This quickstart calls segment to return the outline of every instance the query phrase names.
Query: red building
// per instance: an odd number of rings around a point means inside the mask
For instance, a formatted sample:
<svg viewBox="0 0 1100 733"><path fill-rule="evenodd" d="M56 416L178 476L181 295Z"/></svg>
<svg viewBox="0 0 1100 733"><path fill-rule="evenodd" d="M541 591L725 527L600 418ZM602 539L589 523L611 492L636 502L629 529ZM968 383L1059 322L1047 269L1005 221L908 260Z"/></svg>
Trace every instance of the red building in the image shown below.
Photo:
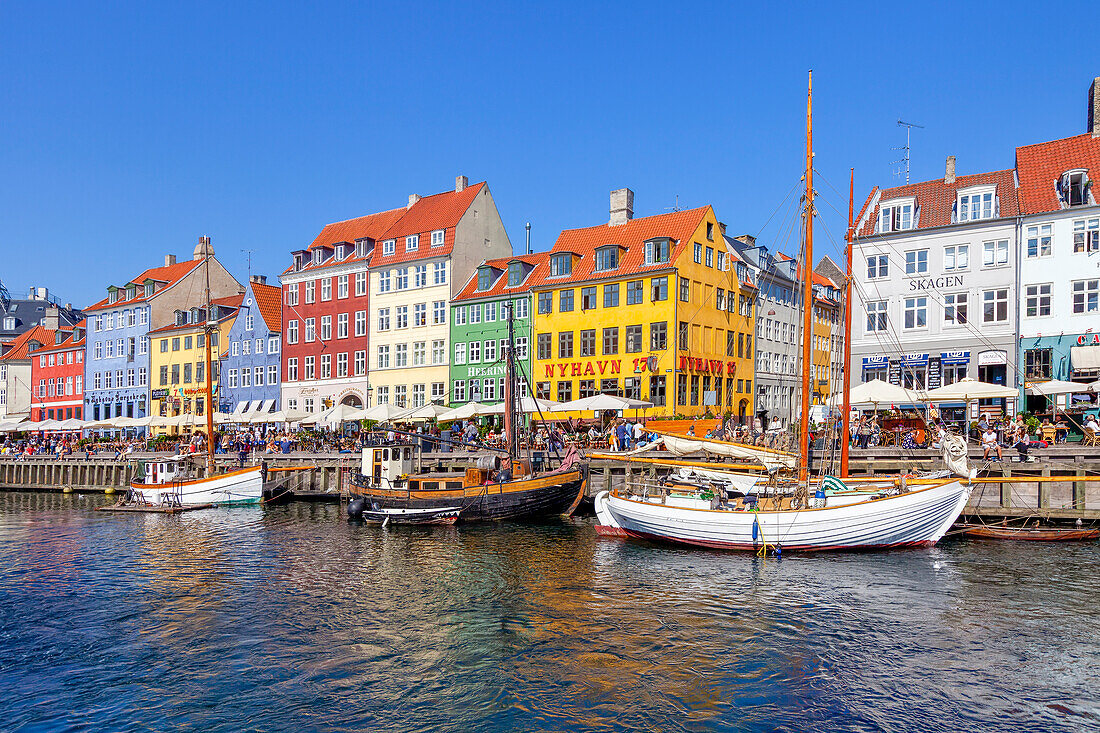
<svg viewBox="0 0 1100 733"><path fill-rule="evenodd" d="M72 331L43 331L47 340L30 355L32 393L31 398L31 420L38 422L50 419L62 420L82 418L85 340L86 321L81 320Z"/></svg>

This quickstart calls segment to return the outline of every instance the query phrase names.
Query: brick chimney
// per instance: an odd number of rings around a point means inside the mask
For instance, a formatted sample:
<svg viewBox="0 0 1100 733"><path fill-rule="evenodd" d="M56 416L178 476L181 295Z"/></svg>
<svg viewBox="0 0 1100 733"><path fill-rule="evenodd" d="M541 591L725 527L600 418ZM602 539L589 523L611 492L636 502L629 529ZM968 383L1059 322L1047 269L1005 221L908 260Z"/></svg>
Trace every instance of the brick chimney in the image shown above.
<svg viewBox="0 0 1100 733"><path fill-rule="evenodd" d="M1100 77L1096 77L1090 86L1089 93L1089 99L1087 121L1087 127L1093 138L1100 138Z"/></svg>
<svg viewBox="0 0 1100 733"><path fill-rule="evenodd" d="M956 157L952 155L946 158L946 162L944 182L946 184L954 184L956 180Z"/></svg>
<svg viewBox="0 0 1100 733"><path fill-rule="evenodd" d="M177 260L176 259L176 255L172 254L166 254L164 260L164 266L170 266L176 264Z"/></svg>
<svg viewBox="0 0 1100 733"><path fill-rule="evenodd" d="M610 213L609 226L615 226L622 225L633 218L633 210L634 192L628 188L622 188L611 192L610 197Z"/></svg>
<svg viewBox="0 0 1100 733"><path fill-rule="evenodd" d="M460 175L456 177L455 188L455 193L460 192L464 190L469 184L467 176Z"/></svg>
<svg viewBox="0 0 1100 733"><path fill-rule="evenodd" d="M416 204L421 198L420 195L414 193L409 195L408 200L407 209L411 209L415 203Z"/></svg>
<svg viewBox="0 0 1100 733"><path fill-rule="evenodd" d="M50 305L45 308L45 313L40 323L46 329L56 331L59 327L60 322L59 315L59 308L54 305Z"/></svg>
<svg viewBox="0 0 1100 733"><path fill-rule="evenodd" d="M250 282L255 283L262 284L266 284L266 275L258 274L251 274L250 277Z"/></svg>

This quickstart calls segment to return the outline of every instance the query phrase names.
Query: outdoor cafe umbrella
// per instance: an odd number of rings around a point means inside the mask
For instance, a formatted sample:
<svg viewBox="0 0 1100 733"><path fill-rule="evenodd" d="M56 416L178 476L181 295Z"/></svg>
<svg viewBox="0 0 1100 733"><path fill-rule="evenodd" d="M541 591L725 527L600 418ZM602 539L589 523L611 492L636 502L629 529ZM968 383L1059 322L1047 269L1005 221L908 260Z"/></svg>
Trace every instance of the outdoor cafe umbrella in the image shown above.
<svg viewBox="0 0 1100 733"><path fill-rule="evenodd" d="M553 407L552 411L556 412L577 411L595 411L641 409L653 407L653 403L647 401L604 394L599 394L563 403Z"/></svg>
<svg viewBox="0 0 1100 733"><path fill-rule="evenodd" d="M871 406L877 410L878 405L914 404L923 401L923 394L915 390L909 390L897 385L892 384L880 379L874 379L863 383L851 389L849 393L849 403L851 407L862 406ZM843 404L843 394L834 394L828 398L827 403L831 406L839 406Z"/></svg>
<svg viewBox="0 0 1100 733"><path fill-rule="evenodd" d="M544 400L528 396L520 398L520 411L529 414L534 414L540 412L548 412L553 411L555 407L562 403L551 400Z"/></svg>
<svg viewBox="0 0 1100 733"><path fill-rule="evenodd" d="M413 422L424 421L437 418L450 410L446 407L432 403L428 403L423 406L411 409L402 414L398 415L396 419L400 420Z"/></svg>
<svg viewBox="0 0 1100 733"><path fill-rule="evenodd" d="M23 429L29 429L35 431L49 431L61 429L61 422L53 419L49 419L28 425Z"/></svg>
<svg viewBox="0 0 1100 733"><path fill-rule="evenodd" d="M304 411L292 410L280 410L275 412L262 414L263 419L256 422L273 423L294 423L299 422L310 415Z"/></svg>
<svg viewBox="0 0 1100 733"><path fill-rule="evenodd" d="M450 421L460 419L466 419L480 415L489 414L492 407L478 402L470 402L438 415L437 418L440 421Z"/></svg>
<svg viewBox="0 0 1100 733"><path fill-rule="evenodd" d="M21 431L27 429L25 421L15 420L14 421L4 422L0 422L0 433L15 432Z"/></svg>
<svg viewBox="0 0 1100 733"><path fill-rule="evenodd" d="M84 428L86 424L84 421L76 418L71 418L60 422L60 428L64 430L80 430Z"/></svg>
<svg viewBox="0 0 1100 733"><path fill-rule="evenodd" d="M1007 386L983 382L968 377L951 384L927 391L926 398L929 402L955 402L960 401L967 402L980 399L1014 398L1018 396L1018 390Z"/></svg>
<svg viewBox="0 0 1100 733"><path fill-rule="evenodd" d="M1030 382L1026 388L1026 392L1031 395L1052 397L1051 396L1088 392L1091 385L1061 380L1050 380L1041 382Z"/></svg>
<svg viewBox="0 0 1100 733"><path fill-rule="evenodd" d="M386 422L403 413L407 412L407 408L403 408L389 403L381 403L360 411L356 416L357 419L364 420L369 420L379 422Z"/></svg>

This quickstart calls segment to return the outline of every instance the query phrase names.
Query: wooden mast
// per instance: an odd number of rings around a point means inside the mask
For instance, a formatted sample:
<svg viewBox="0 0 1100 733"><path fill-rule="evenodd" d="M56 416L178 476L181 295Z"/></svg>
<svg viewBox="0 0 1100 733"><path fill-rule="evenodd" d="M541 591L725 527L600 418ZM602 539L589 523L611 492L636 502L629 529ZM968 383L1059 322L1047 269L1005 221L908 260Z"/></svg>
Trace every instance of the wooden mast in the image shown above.
<svg viewBox="0 0 1100 733"><path fill-rule="evenodd" d="M205 376L206 402L205 406L207 434L207 464L206 477L214 476L214 465L215 445L214 447L212 372L213 367L212 354L212 336L216 327L216 319L212 311L212 303L210 285L210 258L209 237L203 236L200 242L205 246L204 251L206 318L204 326L205 340Z"/></svg>
<svg viewBox="0 0 1100 733"><path fill-rule="evenodd" d="M842 430L839 439L841 443L841 478L847 478L849 474L850 422L850 393L852 380L851 369L851 335L852 317L851 313L852 299L852 273L854 226L853 222L854 210L854 167L850 171L850 192L847 235L845 293L843 342L843 375Z"/></svg>
<svg viewBox="0 0 1100 733"><path fill-rule="evenodd" d="M507 311L508 341L506 349L505 362L506 369L504 403L504 429L509 461L519 457L518 449L517 414L515 403L517 391L514 355L514 308L510 302L506 305Z"/></svg>
<svg viewBox="0 0 1100 733"><path fill-rule="evenodd" d="M803 362L801 412L801 428L799 458L799 481L804 484L808 482L809 475L808 468L809 452L811 447L809 425L811 392L810 377L812 365L813 297L812 278L814 197L813 180L812 119L812 69L809 73L806 118L806 154L804 223L805 231L805 249L803 265L804 284L803 289L803 331L802 358Z"/></svg>

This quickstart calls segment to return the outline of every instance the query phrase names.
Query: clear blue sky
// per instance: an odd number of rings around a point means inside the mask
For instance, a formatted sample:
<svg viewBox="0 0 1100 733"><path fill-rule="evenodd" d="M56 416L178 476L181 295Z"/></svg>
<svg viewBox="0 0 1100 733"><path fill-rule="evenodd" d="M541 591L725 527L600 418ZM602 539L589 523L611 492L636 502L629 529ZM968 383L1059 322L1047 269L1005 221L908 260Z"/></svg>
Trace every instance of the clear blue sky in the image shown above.
<svg viewBox="0 0 1100 733"><path fill-rule="evenodd" d="M5 1L0 10L0 279L13 290L39 285L84 306L171 252L188 257L200 234L210 234L220 259L243 280L247 249L255 250L252 270L273 276L287 266L290 251L307 245L325 223L404 204L409 193L429 194L450 188L457 173L488 181L517 252L523 245L523 222L532 221L535 250L549 248L560 230L604 222L611 188L634 188L636 216L710 203L732 233L761 231L765 243L795 246L782 230L790 215L772 215L802 175L806 70L815 74L815 143L823 204L819 241L843 236L848 168L855 166L858 202L874 184L890 185L904 132L895 125L899 117L926 125L913 136L913 180L942 176L945 155L957 154L959 174L1012 167L1014 146L1083 133L1088 83L1099 71L1064 43L1076 19L1029 2L853 5L770 3L699 5L663 3L504 3L178 3L30 3Z"/></svg>

